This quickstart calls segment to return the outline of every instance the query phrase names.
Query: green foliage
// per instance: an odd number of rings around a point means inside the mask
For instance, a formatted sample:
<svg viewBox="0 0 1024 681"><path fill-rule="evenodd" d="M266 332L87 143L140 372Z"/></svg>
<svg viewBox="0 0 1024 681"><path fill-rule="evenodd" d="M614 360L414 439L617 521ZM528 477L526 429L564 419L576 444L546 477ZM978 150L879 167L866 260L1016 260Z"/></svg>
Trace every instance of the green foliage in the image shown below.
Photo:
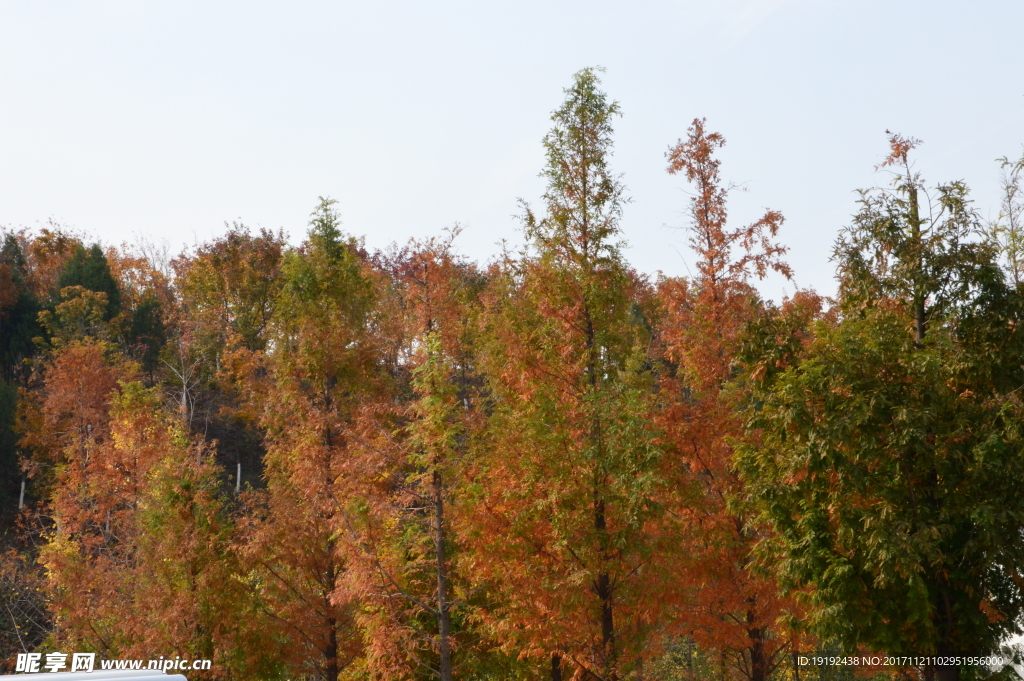
<svg viewBox="0 0 1024 681"><path fill-rule="evenodd" d="M110 269L109 263L98 243L87 249L79 243L71 257L60 274L59 285L61 289L74 286L80 286L88 290L106 294L107 307L104 313L104 321L112 320L121 310L120 288Z"/></svg>
<svg viewBox="0 0 1024 681"><path fill-rule="evenodd" d="M985 243L976 239L981 230L980 222L970 206L967 187L961 181L935 187L936 198L928 219L917 217L918 180L915 176L910 182L898 184L895 192L861 192L861 210L853 217L853 224L842 232L834 252L834 258L839 265L840 301L848 309L855 305L867 305L880 298L927 301L929 317L950 313L968 302L974 288L994 267L991 248Z"/></svg>
<svg viewBox="0 0 1024 681"><path fill-rule="evenodd" d="M1024 529L1024 500L1018 492L1024 482L1024 406L1016 392L1024 378L1019 358L1024 354L1024 338L1019 331L1022 300L1004 286L988 244L967 240L977 223L966 206L966 189L958 183L938 188L939 205L928 222L918 219L917 179L908 173L897 180L895 192L865 198L852 227L845 232L836 250L841 279L839 320L815 324L812 339L804 349L789 341L782 370L771 370L771 361L751 361L760 351L747 355L748 376L755 385L749 425L764 441L741 448L739 464L774 536L762 545L766 556L774 556L785 587L805 590L812 625L821 636L848 649L862 646L897 654L982 654L996 649L1005 636L1018 632L1024 607L1019 578L1024 565L1020 536ZM785 322L778 320L752 330L751 346L766 348Z"/></svg>
<svg viewBox="0 0 1024 681"><path fill-rule="evenodd" d="M346 379L353 380L367 358L358 340L364 337L374 298L373 283L364 275L359 243L353 238L345 238L340 229L340 219L331 200L322 198L312 217L307 241L302 248L287 252L282 267L282 284L275 317L277 340L281 344L278 355L286 364L298 360L302 364L294 366L305 379L314 381L318 390L325 390Z"/></svg>
<svg viewBox="0 0 1024 681"><path fill-rule="evenodd" d="M1024 281L1024 194L1022 194L1021 175L1024 170L1024 157L1013 163L1006 157L998 159L1002 172L1002 184L1003 194L998 219L990 225L987 233L1005 265L1009 281L1015 286L1020 286Z"/></svg>
<svg viewBox="0 0 1024 681"><path fill-rule="evenodd" d="M24 253L14 234L6 233L4 237L3 245L0 249L0 268L7 267L10 278L9 282L13 289L14 298L10 305L0 309L0 369L5 380L12 381L21 367L22 361L36 353L33 338L42 335L42 329L38 322L38 315L41 309L40 303L28 285L28 272Z"/></svg>
<svg viewBox="0 0 1024 681"><path fill-rule="evenodd" d="M712 651L703 650L687 637L671 638L665 642L663 653L651 661L644 677L657 681L726 681L728 677L724 661Z"/></svg>
<svg viewBox="0 0 1024 681"><path fill-rule="evenodd" d="M193 257L176 259L173 263L180 300L187 311L188 323L186 327L193 352L205 357L210 364L218 365L230 335L237 334L244 348L261 351L265 346L267 329L280 289L280 268L285 241L284 234L263 230L254 235L244 224L234 223L224 236L200 247Z"/></svg>
<svg viewBox="0 0 1024 681"><path fill-rule="evenodd" d="M562 259L571 267L599 267L620 260L620 231L618 225L624 203L628 203L620 178L609 171L608 164L613 148L613 119L621 115L618 103L608 101L606 94L600 90L597 70L588 67L575 74L573 86L566 90L566 101L551 116L554 126L543 140L548 164L541 174L548 182L544 197L548 214L540 221L527 208L526 233L543 257Z"/></svg>
<svg viewBox="0 0 1024 681"><path fill-rule="evenodd" d="M102 341L109 340L109 326L105 320L110 318L106 314L109 307L106 293L93 291L77 285L63 288L60 293L61 302L55 306L54 311L46 310L39 314L39 320L49 336L50 344L54 347L66 346L74 341L90 338Z"/></svg>
<svg viewBox="0 0 1024 681"><path fill-rule="evenodd" d="M1024 413L1018 399L958 376L965 362L951 338L935 338L925 349L917 349L901 315L883 309L828 329L822 323L804 361L796 368L785 371L762 396L763 404L752 425L766 432L762 448L747 448L742 459L750 483L778 534L779 547L787 557L781 567L789 587L812 585L813 623L824 636L852 647L864 643L892 653L939 650L942 642L957 645L959 650L989 650L1005 635L1016 631L1022 596L1011 576L1024 558L1013 539L1024 527L1024 509L1015 490L1024 482L1020 420ZM986 612L999 615L993 622Z"/></svg>
<svg viewBox="0 0 1024 681"><path fill-rule="evenodd" d="M833 256L838 268L840 306L847 315L873 305L879 300L897 300L906 305L914 321L916 342L922 341L933 318L956 315L969 310L978 291L1003 279L995 261L995 250L990 242L982 237L983 231L978 217L971 206L966 185L960 181L934 187L935 198L925 206L920 205L921 194L927 195L919 175L913 172L907 155L920 141L890 135L891 155L878 167L900 166L902 171L894 174L891 190L861 191L861 207L850 226L841 232Z"/></svg>
<svg viewBox="0 0 1024 681"><path fill-rule="evenodd" d="M129 345L139 350L138 357L142 370L151 374L157 369L160 359L160 353L167 341L167 334L164 322L162 306L155 295L151 294L145 296L132 312L127 334Z"/></svg>

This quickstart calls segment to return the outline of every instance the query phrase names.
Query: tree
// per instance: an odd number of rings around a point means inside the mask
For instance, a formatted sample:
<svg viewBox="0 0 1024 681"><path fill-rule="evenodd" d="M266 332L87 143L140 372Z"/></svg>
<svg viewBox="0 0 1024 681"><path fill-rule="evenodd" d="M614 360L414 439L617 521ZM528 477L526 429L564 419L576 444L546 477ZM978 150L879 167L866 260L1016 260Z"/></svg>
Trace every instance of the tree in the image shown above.
<svg viewBox="0 0 1024 681"><path fill-rule="evenodd" d="M3 232L3 243L0 249L0 525L4 530L0 535L3 584L0 588L0 606L8 615L0 633L0 657L8 657L13 670L13 651L31 650L50 634L54 622L46 607L43 572L37 561L40 539L39 502L45 495L52 476L45 474L30 479L23 468L26 452L19 444L20 435L18 424L31 409L22 396L39 381L37 357L43 348L35 341L45 333L38 319L42 300L52 299L61 268L78 242L64 231L44 229L37 236L25 230Z"/></svg>
<svg viewBox="0 0 1024 681"><path fill-rule="evenodd" d="M19 383L25 388L30 373L28 361L39 351L34 339L45 334L37 316L46 304L53 307L59 304L61 286L79 285L70 280L65 284L59 284L61 277L67 275L68 264L78 252L83 262L88 256L77 237L52 225L35 235L25 230L4 233L3 244L0 248L0 366L5 381Z"/></svg>
<svg viewBox="0 0 1024 681"><path fill-rule="evenodd" d="M107 308L104 321L108 321L117 316L121 308L121 299L120 288L112 274L106 257L98 244L94 244L88 249L78 243L71 258L67 262L61 272L58 285L62 289L73 286L80 286L88 290L106 294Z"/></svg>
<svg viewBox="0 0 1024 681"><path fill-rule="evenodd" d="M662 383L665 407L660 421L674 449L665 474L672 482L669 506L680 520L679 579L693 589L680 621L684 632L702 645L732 658L736 667L749 681L764 681L781 661L791 639L777 622L794 605L780 598L773 579L757 573L750 554L758 535L741 503L747 493L733 466L734 443L744 438L740 394L730 382L735 372L736 357L746 328L758 315L761 303L750 281L773 270L789 277L789 268L781 259L786 249L773 242L783 217L772 210L750 225L731 229L727 224L727 187L723 186L714 152L726 143L719 133L707 133L703 119L694 119L686 141L680 141L668 152L669 174L683 173L695 190L690 202L690 245L698 260L694 278L661 281L659 296L667 310L660 330L670 368Z"/></svg>
<svg viewBox="0 0 1024 681"><path fill-rule="evenodd" d="M198 349L206 355L211 364L217 365L231 334L237 334L246 348L257 350L265 347L267 327L273 315L281 285L279 277L285 243L284 235L263 229L255 235L244 224L234 223L224 236L200 247L191 257L182 256L171 263L175 273L178 292L191 326L190 332Z"/></svg>
<svg viewBox="0 0 1024 681"><path fill-rule="evenodd" d="M39 321L48 333L51 348L61 348L75 342L87 339L107 342L111 335L106 313L109 307L106 293L93 291L77 285L63 288L60 293L60 301L53 310L45 310L39 314Z"/></svg>
<svg viewBox="0 0 1024 681"><path fill-rule="evenodd" d="M6 382L23 382L28 373L23 361L35 354L37 349L32 339L43 334L38 321L38 314L42 308L40 300L50 297L53 292L44 288L42 281L50 274L56 279L58 272L45 272L40 252L48 252L39 245L48 232L43 230L44 237L33 239L25 231L4 233L3 245L0 249L0 287L6 290L0 294L0 367ZM51 254L51 260L61 261L58 256Z"/></svg>
<svg viewBox="0 0 1024 681"><path fill-rule="evenodd" d="M260 434L254 422L242 417L240 400L229 377L221 375L225 353L239 346L251 351L264 350L270 332L269 325L279 300L282 283L281 270L286 242L283 233L263 229L254 234L244 225L235 223L220 237L198 247L194 253L181 255L169 264L175 275L172 295L165 297L157 295L167 343L160 357L164 368L173 376L170 380L181 416L208 437L218 441L217 454L220 464L234 476L241 474L235 485L240 488L243 481L254 486L261 486L263 450ZM140 295L130 329L148 354L153 344L146 339L158 340L161 327L146 312L153 298ZM149 286L157 294L159 287Z"/></svg>
<svg viewBox="0 0 1024 681"><path fill-rule="evenodd" d="M268 325L269 341L264 351L239 344L227 356L250 412L265 431L265 492L250 495L250 526L238 548L260 593L267 620L286 644L287 662L293 671L333 681L362 655L362 640L355 622L358 589L349 566L352 549L347 541L346 514L359 498L352 491L353 480L359 479L352 438L361 405L375 400L383 378L378 375L368 326L375 294L358 242L342 235L334 202L323 198L312 216L307 242L284 256L280 294Z"/></svg>
<svg viewBox="0 0 1024 681"><path fill-rule="evenodd" d="M625 200L620 180L607 168L612 145L612 121L620 109L601 92L595 69L577 72L544 143L547 153L545 215L538 219L527 206L525 220L529 249L517 259L508 256L485 298L482 362L490 395L485 443L473 470L473 521L463 536L473 549L469 564L475 575L493 585L501 603L485 616L507 648L525 657L550 661L552 679L561 679L566 665L578 676L608 680L622 678L635 663L662 596L649 562L656 534L646 530L658 520L656 471L662 453L650 423L653 378L648 361L650 292L645 282L628 268L621 254L619 219Z"/></svg>
<svg viewBox="0 0 1024 681"><path fill-rule="evenodd" d="M761 433L761 444L740 450L744 477L775 535L765 543L790 587L806 589L812 624L823 637L853 649L856 645L897 654L950 656L987 653L1019 628L1022 600L1020 577L1024 559L1019 538L1024 528L1021 404L1016 392L1022 381L1021 300L1005 283L989 243L973 238L981 228L960 182L936 187L934 202L921 206L924 186L907 159L917 141L890 135L891 153L881 167L897 167L892 189L861 192L861 209L839 239L835 252L840 282L837 321L817 323L812 341L781 371L754 371L750 427ZM942 662L924 669L927 678L955 679L969 669Z"/></svg>
<svg viewBox="0 0 1024 681"><path fill-rule="evenodd" d="M460 544L453 530L463 489L461 472L471 454L471 434L478 419L479 376L474 359L474 316L483 279L477 269L453 252L458 228L449 231L447 238L416 241L375 258L384 285L377 314L390 318L380 347L396 342L399 348L392 370L398 378L393 399L378 405L368 415L356 449L364 461L364 478L358 485L367 502L349 525L353 543L361 552L356 562L369 593L361 618L368 642L367 665L382 678L417 678L424 670L433 677L451 681L457 668L468 669L489 663L486 647L468 620L473 593L459 567Z"/></svg>
<svg viewBox="0 0 1024 681"><path fill-rule="evenodd" d="M1024 157L1012 163L1006 156L999 160L1002 173L1002 183L1003 195L998 219L990 226L988 232L1004 261L1008 276L1014 286L1019 287L1024 281L1024 196L1022 196L1021 175L1024 170Z"/></svg>
<svg viewBox="0 0 1024 681"><path fill-rule="evenodd" d="M33 293L40 301L49 301L57 295L61 287L59 281L66 265L82 244L81 239L73 233L51 222L49 227L42 229L35 235L22 231L15 234L15 238L21 243L29 276L29 282Z"/></svg>
<svg viewBox="0 0 1024 681"><path fill-rule="evenodd" d="M221 505L212 457L202 445L194 445L176 421L161 411L159 396L139 383L122 380L114 387L111 378L131 368L110 366L98 352L99 346L77 345L64 351L47 374L43 421L50 428L66 423L74 427L55 443L57 463L46 507L56 524L40 557L47 570L51 606L61 626L56 639L113 657L146 657L156 649L189 657L214 659L221 674L267 669L259 655L248 661L238 660L239 638L243 638L250 654L258 650L265 659L274 659L258 646L255 632L239 636L247 628L246 609L251 603L243 584L232 578L235 572L228 545L230 527ZM93 399L81 400L83 383L95 386L85 393Z"/></svg>
<svg viewBox="0 0 1024 681"><path fill-rule="evenodd" d="M165 315L167 310L173 310L176 306L168 277L158 269L159 265L144 254L138 254L145 247L137 247L133 250L126 244L119 249L111 249L107 254L112 275L118 281L123 311L118 324L118 337L125 353L139 362L150 383L155 382L161 363L161 354L168 339Z"/></svg>
<svg viewBox="0 0 1024 681"><path fill-rule="evenodd" d="M38 323L39 302L30 287L28 268L22 245L14 233L3 233L3 244L0 248L0 523L4 517L12 517L17 508L16 495L20 495L21 472L18 468L17 437L14 431L18 385L23 384L29 375L24 362L36 352L32 339L43 332Z"/></svg>

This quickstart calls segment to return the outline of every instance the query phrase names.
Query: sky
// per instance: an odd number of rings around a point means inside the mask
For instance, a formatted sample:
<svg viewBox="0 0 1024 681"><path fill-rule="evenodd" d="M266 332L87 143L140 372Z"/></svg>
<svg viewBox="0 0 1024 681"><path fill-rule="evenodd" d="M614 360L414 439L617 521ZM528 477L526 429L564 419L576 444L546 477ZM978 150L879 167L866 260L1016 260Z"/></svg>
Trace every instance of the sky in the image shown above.
<svg viewBox="0 0 1024 681"><path fill-rule="evenodd" d="M686 276L694 260L686 242L686 180L665 173L665 153L697 116L726 137L721 175L742 188L731 196L730 220L746 225L771 207L787 217L781 233L796 280L768 280L762 290L775 299L801 286L834 293L833 241L856 209L857 189L886 184L889 178L873 169L887 154L886 129L922 139L914 163L929 184L965 179L985 220L998 217L1000 156L1021 157L1024 141L1024 3L1017 1L788 0L466 1L289 2L0 0L0 225L10 229L60 223L109 245L143 238L180 248L216 238L230 221L287 232L297 244L321 195L335 199L345 228L372 248L438 234L459 223L459 252L483 263L497 255L499 241L521 242L518 199L540 205L544 134L576 70L604 66L603 87L621 105L612 164L633 197L621 221L631 264L650 275Z"/></svg>

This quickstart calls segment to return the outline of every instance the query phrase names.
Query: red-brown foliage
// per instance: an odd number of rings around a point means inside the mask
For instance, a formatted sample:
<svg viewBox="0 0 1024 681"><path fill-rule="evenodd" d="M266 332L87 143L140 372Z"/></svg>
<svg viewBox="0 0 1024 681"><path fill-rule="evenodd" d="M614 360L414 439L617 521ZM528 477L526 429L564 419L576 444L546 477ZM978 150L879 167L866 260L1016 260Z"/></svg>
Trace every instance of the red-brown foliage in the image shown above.
<svg viewBox="0 0 1024 681"><path fill-rule="evenodd" d="M675 369L662 385L665 395L674 397L660 417L675 453L668 475L677 482L669 488L682 492L670 503L684 520L686 556L679 564L679 578L691 587L691 602L683 617L683 631L707 649L721 651L733 659L735 669L751 681L763 681L779 662L790 641L790 635L776 623L793 605L780 597L774 581L753 571L751 552L756 536L742 508L729 503L743 498L743 487L732 466L733 440L745 437L737 397L728 387L735 370L734 360L744 328L757 314L759 301L750 279L773 270L787 276L790 268L780 260L786 249L773 241L783 217L773 210L752 224L738 228L727 227L727 187L722 184L714 151L725 143L720 133L706 133L703 120L696 119L687 137L668 152L670 174L683 173L697 190L690 203L690 244L697 257L697 274L692 280L672 279L662 281L658 293L667 311L662 333L666 356Z"/></svg>

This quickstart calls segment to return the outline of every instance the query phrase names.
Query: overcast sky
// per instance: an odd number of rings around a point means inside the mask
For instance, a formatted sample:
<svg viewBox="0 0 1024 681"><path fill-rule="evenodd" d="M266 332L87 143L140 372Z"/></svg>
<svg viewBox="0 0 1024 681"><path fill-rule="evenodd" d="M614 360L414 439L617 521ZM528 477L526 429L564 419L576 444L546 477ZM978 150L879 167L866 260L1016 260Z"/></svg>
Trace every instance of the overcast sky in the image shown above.
<svg viewBox="0 0 1024 681"><path fill-rule="evenodd" d="M542 189L543 136L574 72L586 66L604 66L604 88L622 107L613 162L633 198L622 221L632 263L643 272L686 275L686 182L665 173L664 153L698 116L727 138L721 173L747 189L732 201L731 219L749 223L769 206L787 216L781 238L789 247L798 285L834 291L829 255L836 235L855 209L856 188L887 182L872 169L886 155L886 128L923 139L916 165L930 182L966 179L984 216L994 218L998 209L998 156L1020 157L1024 140L1024 1L795 0L423 2L217 2L125 2L0 0L0 226L37 228L51 218L110 244L145 236L178 246L212 238L234 219L253 227L282 228L299 241L318 196L337 198L345 227L375 248L461 223L460 252L482 261L494 256L498 239L519 240L516 198L537 202ZM772 296L793 288L773 281L764 289Z"/></svg>

